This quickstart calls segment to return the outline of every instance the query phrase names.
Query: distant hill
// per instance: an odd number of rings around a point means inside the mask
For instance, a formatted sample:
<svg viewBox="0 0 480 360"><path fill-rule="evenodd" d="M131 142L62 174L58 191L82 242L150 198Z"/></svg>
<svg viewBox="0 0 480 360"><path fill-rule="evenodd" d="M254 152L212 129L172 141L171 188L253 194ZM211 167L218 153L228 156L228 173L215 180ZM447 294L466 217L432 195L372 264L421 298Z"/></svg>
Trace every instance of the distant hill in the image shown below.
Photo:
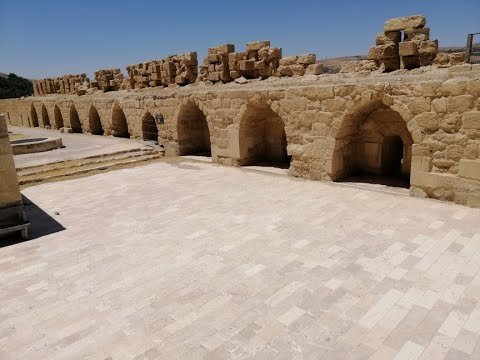
<svg viewBox="0 0 480 360"><path fill-rule="evenodd" d="M24 96L29 96L33 94L33 85L31 81L22 77L17 76L17 75L12 73L8 74L0 73L0 99L12 98L16 98Z"/></svg>

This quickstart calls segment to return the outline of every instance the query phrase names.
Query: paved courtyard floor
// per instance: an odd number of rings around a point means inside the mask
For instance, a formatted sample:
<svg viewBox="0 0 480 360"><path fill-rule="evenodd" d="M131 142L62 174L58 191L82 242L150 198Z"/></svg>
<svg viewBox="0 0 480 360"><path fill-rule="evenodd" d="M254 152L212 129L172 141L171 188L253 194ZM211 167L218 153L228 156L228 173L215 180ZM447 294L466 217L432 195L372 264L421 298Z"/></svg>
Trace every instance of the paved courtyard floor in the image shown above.
<svg viewBox="0 0 480 360"><path fill-rule="evenodd" d="M187 160L173 163L159 163L67 181L36 186L25 190L24 195L66 229L0 249L0 359L395 359L480 359L480 211L446 203L342 185L300 180L281 176Z"/></svg>

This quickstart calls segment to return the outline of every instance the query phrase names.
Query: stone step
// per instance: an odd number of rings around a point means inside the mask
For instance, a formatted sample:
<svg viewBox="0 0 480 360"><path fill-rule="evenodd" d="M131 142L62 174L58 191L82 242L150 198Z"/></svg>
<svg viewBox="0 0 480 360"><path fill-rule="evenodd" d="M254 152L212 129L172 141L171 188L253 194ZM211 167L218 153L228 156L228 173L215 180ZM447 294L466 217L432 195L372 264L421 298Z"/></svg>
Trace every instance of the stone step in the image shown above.
<svg viewBox="0 0 480 360"><path fill-rule="evenodd" d="M128 159L133 158L137 158L142 156L155 154L159 154L159 152L154 150L147 149L143 150L138 149L137 151L122 152L111 154L107 156L93 157L50 164L41 165L33 167L25 168L21 170L17 171L18 176L24 176L37 175L57 170L64 170L72 168L78 168L79 166L83 166L91 164L100 164L108 161Z"/></svg>
<svg viewBox="0 0 480 360"><path fill-rule="evenodd" d="M134 149L123 150L111 153L98 155L94 155L78 159L72 159L64 160L53 162L46 164L36 165L32 165L21 167L16 167L17 173L26 170L30 170L35 168L39 168L47 166L55 166L60 164L64 164L73 161L77 161L91 159L98 159L112 156L135 152L142 151L142 149L140 148L132 148Z"/></svg>
<svg viewBox="0 0 480 360"><path fill-rule="evenodd" d="M157 159L162 158L162 153L156 153L138 157L134 157L101 162L102 163L89 163L75 168L59 169L40 174L33 174L26 176L19 176L19 184L23 185L48 181L60 180L67 177L89 173L89 172L106 170L111 167L134 164Z"/></svg>

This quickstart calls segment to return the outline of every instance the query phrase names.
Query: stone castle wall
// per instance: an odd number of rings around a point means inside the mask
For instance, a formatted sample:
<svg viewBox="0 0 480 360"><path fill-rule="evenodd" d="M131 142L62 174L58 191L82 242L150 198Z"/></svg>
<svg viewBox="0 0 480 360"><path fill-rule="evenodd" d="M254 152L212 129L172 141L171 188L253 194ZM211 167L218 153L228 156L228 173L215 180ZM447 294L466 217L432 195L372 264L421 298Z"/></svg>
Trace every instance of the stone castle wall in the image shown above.
<svg viewBox="0 0 480 360"><path fill-rule="evenodd" d="M81 96L59 95L0 101L0 112L7 114L10 124L24 126L68 127L88 133L151 139L152 131L158 134L158 142L164 146L167 155L189 154L196 148L211 152L213 162L228 165L244 165L257 161L264 153L269 155L262 160L275 161L289 159L289 174L293 176L324 181L337 181L360 170L375 174L383 172L388 147L400 142L403 146L401 174L410 180L412 195L430 197L480 207L480 65L463 64L446 69L423 68L400 74L381 74L359 75L340 74L264 80L241 84L234 83L210 86L198 84L176 89L143 89L135 92L119 91Z"/></svg>

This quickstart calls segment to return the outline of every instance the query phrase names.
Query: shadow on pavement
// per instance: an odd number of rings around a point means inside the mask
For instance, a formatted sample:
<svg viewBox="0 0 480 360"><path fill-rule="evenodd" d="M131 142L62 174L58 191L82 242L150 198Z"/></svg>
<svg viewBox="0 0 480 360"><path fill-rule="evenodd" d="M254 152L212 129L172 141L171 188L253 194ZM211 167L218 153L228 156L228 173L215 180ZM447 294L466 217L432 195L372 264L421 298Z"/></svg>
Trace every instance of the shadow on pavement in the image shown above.
<svg viewBox="0 0 480 360"><path fill-rule="evenodd" d="M40 237L65 230L65 228L58 222L25 196L23 196L23 200L25 207L27 218L30 223L29 234L28 241L34 240ZM19 233L11 233L13 234L5 235L0 237L0 248L23 242L23 241Z"/></svg>

